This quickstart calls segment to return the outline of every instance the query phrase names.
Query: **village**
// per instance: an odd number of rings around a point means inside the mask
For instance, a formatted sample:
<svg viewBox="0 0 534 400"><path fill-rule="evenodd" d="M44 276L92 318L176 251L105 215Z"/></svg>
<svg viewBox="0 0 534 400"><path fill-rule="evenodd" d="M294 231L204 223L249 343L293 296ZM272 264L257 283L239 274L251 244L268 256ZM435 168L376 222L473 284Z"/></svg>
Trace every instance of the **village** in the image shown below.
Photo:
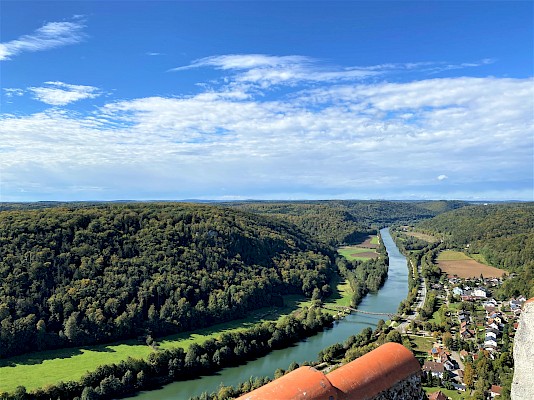
<svg viewBox="0 0 534 400"><path fill-rule="evenodd" d="M492 399L501 396L504 389L500 381L502 374L511 371L513 363L512 355L513 339L518 326L518 320L526 298L522 296L501 301L494 298L493 293L503 282L506 278L461 278L442 275L439 282L427 283L425 279L421 286L428 286L430 296L435 295L432 317L422 322L420 307L405 331L413 345L414 352L422 364L422 380L430 400L463 399L469 398Z"/></svg>

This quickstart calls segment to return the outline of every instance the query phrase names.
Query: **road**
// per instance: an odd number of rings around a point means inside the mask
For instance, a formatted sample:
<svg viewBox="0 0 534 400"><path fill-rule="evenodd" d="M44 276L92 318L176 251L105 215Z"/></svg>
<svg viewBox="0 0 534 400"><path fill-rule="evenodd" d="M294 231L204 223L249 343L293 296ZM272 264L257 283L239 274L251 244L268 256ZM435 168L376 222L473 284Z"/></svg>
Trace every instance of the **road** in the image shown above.
<svg viewBox="0 0 534 400"><path fill-rule="evenodd" d="M418 293L416 301L412 307L414 313L406 317L406 321L402 322L396 329L401 332L405 333L410 322L414 320L419 316L418 309L423 307L426 301L427 293L427 283L425 279L422 274L422 267L418 264L417 269L419 278L419 282ZM412 260L409 260L412 270L415 270ZM422 278L422 284L420 283Z"/></svg>

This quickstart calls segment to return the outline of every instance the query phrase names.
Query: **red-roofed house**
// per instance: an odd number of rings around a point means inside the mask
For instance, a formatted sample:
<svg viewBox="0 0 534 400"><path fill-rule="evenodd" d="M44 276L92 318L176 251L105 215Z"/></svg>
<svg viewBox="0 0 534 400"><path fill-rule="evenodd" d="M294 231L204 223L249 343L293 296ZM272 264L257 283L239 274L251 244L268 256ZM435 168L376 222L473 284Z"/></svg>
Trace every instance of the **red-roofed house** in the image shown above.
<svg viewBox="0 0 534 400"><path fill-rule="evenodd" d="M500 386L496 385L492 385L490 390L490 394L492 398L497 397L495 396L500 396L503 388Z"/></svg>

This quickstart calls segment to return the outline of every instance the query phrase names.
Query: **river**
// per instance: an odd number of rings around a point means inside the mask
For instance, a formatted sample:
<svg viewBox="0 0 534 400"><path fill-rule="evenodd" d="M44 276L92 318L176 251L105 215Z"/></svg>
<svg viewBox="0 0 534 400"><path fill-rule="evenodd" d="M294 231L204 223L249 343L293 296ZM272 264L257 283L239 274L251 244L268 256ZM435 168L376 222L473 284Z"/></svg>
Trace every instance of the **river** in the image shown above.
<svg viewBox="0 0 534 400"><path fill-rule="evenodd" d="M274 351L265 356L236 367L224 369L213 375L205 376L195 380L176 382L167 385L160 389L140 393L134 398L145 400L182 400L199 395L203 392L212 392L218 390L220 385L235 385L246 380L251 376L273 376L274 371L279 368L286 369L292 362L315 361L319 351L335 343L343 342L350 336L358 333L366 327L375 327L379 319L388 319L383 316L353 313L338 322L331 328L297 343L292 347ZM380 231L382 239L389 256L389 264L388 277L385 283L378 293L366 295L357 308L364 311L386 313L396 313L400 302L408 295L408 273L407 260L400 252L391 238L387 227Z"/></svg>

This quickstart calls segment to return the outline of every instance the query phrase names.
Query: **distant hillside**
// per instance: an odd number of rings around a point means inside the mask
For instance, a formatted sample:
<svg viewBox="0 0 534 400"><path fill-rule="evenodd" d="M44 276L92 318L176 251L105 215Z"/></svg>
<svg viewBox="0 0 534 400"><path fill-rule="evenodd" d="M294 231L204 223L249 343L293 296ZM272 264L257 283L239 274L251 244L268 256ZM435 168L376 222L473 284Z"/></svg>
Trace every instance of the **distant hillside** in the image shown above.
<svg viewBox="0 0 534 400"><path fill-rule="evenodd" d="M151 204L103 204L96 207L55 208L0 212L0 357L34 350L114 340L149 332L159 333L176 332L244 316L248 310L281 302L280 294L290 292L311 296L314 290L320 295L330 280L333 254L288 224L275 219L215 206L171 203Z"/></svg>
<svg viewBox="0 0 534 400"><path fill-rule="evenodd" d="M433 201L419 202L415 203L418 207L426 209L433 212L437 214L461 208L469 205L470 203L463 201L453 201L441 200L439 201Z"/></svg>
<svg viewBox="0 0 534 400"><path fill-rule="evenodd" d="M439 237L443 237L447 244L463 249L469 244L468 253L480 253L493 266L500 267L519 274L518 279L508 285L505 290L513 286L514 293L534 296L534 203L515 203L511 204L478 205L470 206L442 214L432 219L420 222L416 225L417 229L429 232Z"/></svg>
<svg viewBox="0 0 534 400"><path fill-rule="evenodd" d="M368 201L358 201L332 200L327 201L267 202L247 202L225 203L224 205L263 215L269 215L294 224L305 233L322 242L332 246L336 246L358 242L369 233L375 233L377 228L383 227L395 223L406 223L433 217L444 210L460 207L468 203L443 201L435 202Z"/></svg>

